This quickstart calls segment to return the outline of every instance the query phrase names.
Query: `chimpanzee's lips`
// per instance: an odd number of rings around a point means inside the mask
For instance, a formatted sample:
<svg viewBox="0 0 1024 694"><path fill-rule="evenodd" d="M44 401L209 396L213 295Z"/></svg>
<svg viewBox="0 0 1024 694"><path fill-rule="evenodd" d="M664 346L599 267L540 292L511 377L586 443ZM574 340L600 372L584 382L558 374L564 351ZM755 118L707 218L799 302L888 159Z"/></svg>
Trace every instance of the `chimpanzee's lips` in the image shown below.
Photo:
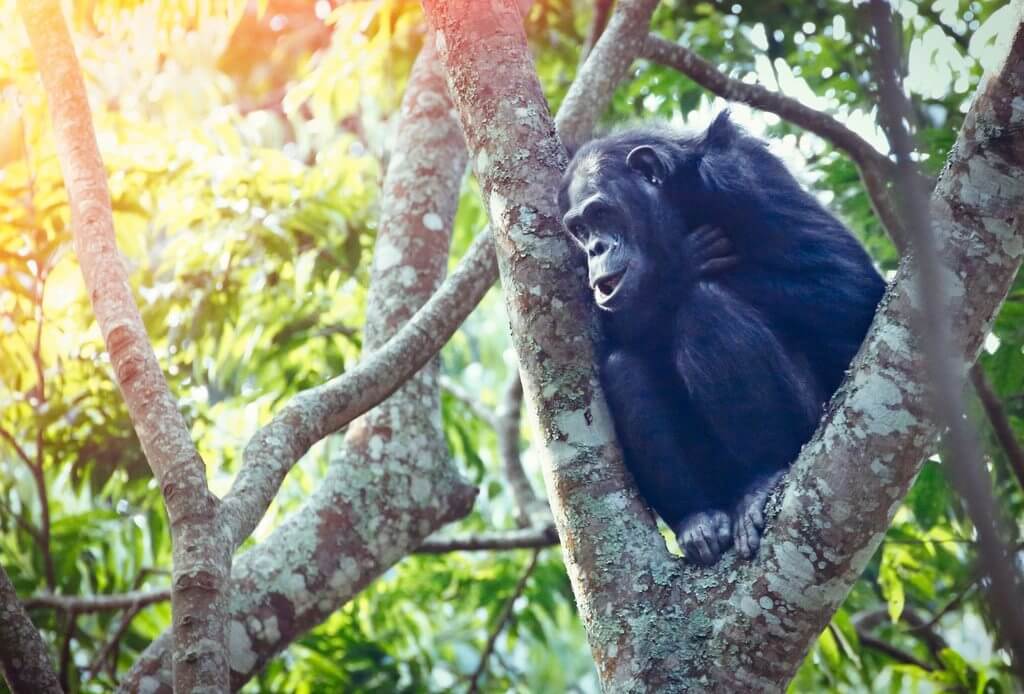
<svg viewBox="0 0 1024 694"><path fill-rule="evenodd" d="M625 274L627 267L618 271L606 274L596 279L593 283L593 287L596 301L600 304L605 304L614 296L621 285L621 281Z"/></svg>

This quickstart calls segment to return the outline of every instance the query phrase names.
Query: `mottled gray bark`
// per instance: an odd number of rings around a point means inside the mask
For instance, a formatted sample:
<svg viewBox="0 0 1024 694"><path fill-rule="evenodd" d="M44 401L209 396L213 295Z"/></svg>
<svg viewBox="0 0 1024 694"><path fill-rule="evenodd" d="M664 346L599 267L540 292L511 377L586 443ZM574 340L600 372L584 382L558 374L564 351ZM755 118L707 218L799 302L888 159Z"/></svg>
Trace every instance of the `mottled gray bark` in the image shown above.
<svg viewBox="0 0 1024 694"><path fill-rule="evenodd" d="M6 572L0 566L0 670L8 687L13 694L59 694L62 690L50 659L49 649L23 607Z"/></svg>
<svg viewBox="0 0 1024 694"><path fill-rule="evenodd" d="M914 266L904 264L847 379L822 426L793 468L758 558L744 563L731 554L714 568L687 567L668 554L648 512L627 480L591 364L584 282L563 272L570 264L551 196L564 160L528 57L525 38L509 6L481 0L425 3L491 217L507 304L527 395L543 439L548 490L573 587L603 684L610 691L781 691L874 552L938 432L926 406L921 355L910 328L916 310ZM960 364L966 371L1020 264L1024 235L1019 212L1024 204L1024 108L1018 96L1024 88L1024 37L1018 32L1006 63L977 96L932 201L934 223L950 288L949 314L956 317ZM489 78L500 69L500 84Z"/></svg>
<svg viewBox="0 0 1024 694"><path fill-rule="evenodd" d="M226 691L228 686L225 582L230 570L231 552L215 520L218 501L208 490L204 466L160 369L130 290L127 274L116 245L106 173L98 150L82 74L58 3L54 0L20 0L17 5L27 30L49 100L57 153L69 197L75 250L116 379L149 464L161 488L170 522L173 550L172 607L175 634L174 681L178 691Z"/></svg>

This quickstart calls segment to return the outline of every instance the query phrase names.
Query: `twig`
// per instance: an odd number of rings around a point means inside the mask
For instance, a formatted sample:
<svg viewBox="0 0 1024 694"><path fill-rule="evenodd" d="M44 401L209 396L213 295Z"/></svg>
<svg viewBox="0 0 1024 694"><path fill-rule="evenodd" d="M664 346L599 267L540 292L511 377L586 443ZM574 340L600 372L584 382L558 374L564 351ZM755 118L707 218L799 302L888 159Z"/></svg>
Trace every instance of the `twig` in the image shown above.
<svg viewBox="0 0 1024 694"><path fill-rule="evenodd" d="M942 30L948 37L952 39L965 54L969 54L969 41L967 37L958 33L951 27L941 20L941 15L932 8L933 0L926 0L915 4L918 14L932 22L936 26Z"/></svg>
<svg viewBox="0 0 1024 694"><path fill-rule="evenodd" d="M440 554L455 551L464 551L534 549L557 545L559 540L556 530L552 525L541 528L534 528L486 533L456 537L429 537L415 552L421 554Z"/></svg>
<svg viewBox="0 0 1024 694"><path fill-rule="evenodd" d="M60 649L59 661L58 678L64 691L70 691L71 642L76 632L77 620L77 614L72 610L66 613L65 626Z"/></svg>
<svg viewBox="0 0 1024 694"><path fill-rule="evenodd" d="M935 670L932 665L921 660L912 654L870 634L865 630L858 628L857 631L858 639L862 645L882 653L897 661L907 664L913 665L929 672Z"/></svg>
<svg viewBox="0 0 1024 694"><path fill-rule="evenodd" d="M170 589L160 589L149 591L134 591L125 593L88 596L68 596L48 594L40 594L24 599L23 604L26 609L50 608L82 614L125 609L136 607L145 607L151 604L168 600L170 596Z"/></svg>
<svg viewBox="0 0 1024 694"><path fill-rule="evenodd" d="M486 668L487 663L495 647L497 638L513 615L514 603L521 596L532 573L537 565L540 549L536 549L532 554L531 558L515 587L514 591L507 600L492 629L480 657L480 661L470 680L467 694L476 694L479 690L479 682Z"/></svg>
<svg viewBox="0 0 1024 694"><path fill-rule="evenodd" d="M901 631L922 641L928 648L933 660L938 664L943 664L940 655L941 651L949 646L944 638L933 630L934 625L930 620L926 620L916 611L908 607L903 610L899 619L907 624ZM890 620L887 608L880 608L854 616L852 620L859 633L861 629L869 631Z"/></svg>
<svg viewBox="0 0 1024 694"><path fill-rule="evenodd" d="M1018 441L1010 423L1006 411L985 375L984 371L979 364L975 364L970 371L971 381L986 413L997 439L1005 454L1019 486L1024 491L1024 450Z"/></svg>
<svg viewBox="0 0 1024 694"><path fill-rule="evenodd" d="M41 264L37 267L36 282L37 290L35 312L36 330L32 353L37 379L34 409L37 419L35 461L31 467L36 486L40 504L40 548L42 553L47 584L51 592L57 589L56 573L51 546L51 524L50 509L44 469L45 453L45 419L42 414L46 404L45 372L42 355L42 335L45 316L43 308L44 304L46 284L45 270ZM61 678L63 683L64 679L62 671Z"/></svg>

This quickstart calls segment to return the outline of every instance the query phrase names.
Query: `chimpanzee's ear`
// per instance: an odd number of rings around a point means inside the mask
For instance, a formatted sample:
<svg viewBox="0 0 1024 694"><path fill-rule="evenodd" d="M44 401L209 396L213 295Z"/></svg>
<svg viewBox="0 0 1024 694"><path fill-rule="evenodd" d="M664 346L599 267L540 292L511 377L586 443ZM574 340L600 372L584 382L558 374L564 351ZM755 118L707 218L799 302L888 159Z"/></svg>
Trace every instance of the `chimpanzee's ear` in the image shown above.
<svg viewBox="0 0 1024 694"><path fill-rule="evenodd" d="M628 167L644 176L647 180L656 185L660 185L666 178L669 167L659 151L652 145L640 145L631 150L626 157L626 162Z"/></svg>
<svg viewBox="0 0 1024 694"><path fill-rule="evenodd" d="M711 151L727 149L742 135L741 130L731 121L729 110L724 110L717 115L708 128L703 139L706 150Z"/></svg>

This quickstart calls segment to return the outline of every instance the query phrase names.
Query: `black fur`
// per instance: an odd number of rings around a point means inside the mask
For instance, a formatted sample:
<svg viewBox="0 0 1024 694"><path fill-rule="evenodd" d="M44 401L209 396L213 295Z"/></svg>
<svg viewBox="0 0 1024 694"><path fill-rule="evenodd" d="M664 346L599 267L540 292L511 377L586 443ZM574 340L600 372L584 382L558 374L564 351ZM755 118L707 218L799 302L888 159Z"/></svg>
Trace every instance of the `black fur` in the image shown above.
<svg viewBox="0 0 1024 694"><path fill-rule="evenodd" d="M604 323L600 371L627 464L646 499L675 531L689 559L712 564L733 542L746 558L755 554L764 525L763 508L770 489L813 432L828 398L833 394L864 337L885 286L859 241L800 185L761 140L745 134L723 113L700 135L687 137L660 130L631 130L589 142L575 152L557 196L567 231L587 254L590 283Z"/></svg>

